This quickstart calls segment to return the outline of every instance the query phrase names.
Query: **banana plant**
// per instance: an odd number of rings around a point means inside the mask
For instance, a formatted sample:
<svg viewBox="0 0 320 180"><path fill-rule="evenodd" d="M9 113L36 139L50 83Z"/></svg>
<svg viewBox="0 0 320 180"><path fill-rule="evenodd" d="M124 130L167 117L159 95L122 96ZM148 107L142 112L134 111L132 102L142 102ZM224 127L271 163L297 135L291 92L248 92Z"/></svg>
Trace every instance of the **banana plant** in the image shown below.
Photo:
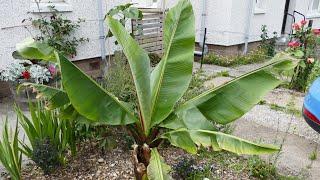
<svg viewBox="0 0 320 180"><path fill-rule="evenodd" d="M181 0L167 13L164 24L164 53L161 61L152 71L150 67L150 60L147 54L130 35L121 23L109 16L106 17L107 25L121 46L130 66L133 79L136 89L138 107L136 111L100 86L63 55L54 50L39 54L39 50L30 49L34 52L33 57L41 57L45 53L49 56L43 59L51 61L53 53L56 59L52 60L60 63L63 89L56 89L42 85L28 84L38 90L49 102L51 108L70 105L78 113L92 122L103 122L108 125L125 126L130 134L135 139L136 145L134 145L132 155L136 179L170 179L169 173L170 169L156 149L163 140L167 140L174 146L181 148L194 155L199 147L209 147L216 151L226 150L238 154L260 154L273 153L279 151L279 147L272 145L263 144L252 142L227 134L217 131L212 123L227 124L233 122L242 116L254 106L271 90L277 87L282 82L276 72L291 69L296 65L290 56L285 54L278 54L270 61L260 68L239 77L221 86L209 90L178 107L174 106L188 89L192 74L195 44L195 21L193 9L189 0ZM32 53L28 52L28 47L39 47L28 42L26 47L18 46L22 56L26 53L29 58Z"/></svg>

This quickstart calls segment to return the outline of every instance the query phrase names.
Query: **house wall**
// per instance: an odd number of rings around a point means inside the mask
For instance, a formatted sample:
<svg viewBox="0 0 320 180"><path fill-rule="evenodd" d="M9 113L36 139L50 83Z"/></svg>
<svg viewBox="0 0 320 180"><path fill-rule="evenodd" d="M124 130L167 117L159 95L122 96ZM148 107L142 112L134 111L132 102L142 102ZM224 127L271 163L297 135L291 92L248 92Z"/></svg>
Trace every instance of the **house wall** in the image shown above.
<svg viewBox="0 0 320 180"><path fill-rule="evenodd" d="M4 0L0 0L1 7L0 14L0 40L1 44L0 49L0 68L4 68L12 59L11 54L15 49L15 45L31 35L28 32L24 27L26 23L22 24L22 20L30 17L35 18L39 17L39 13L30 13L34 5L33 0L16 0L12 1ZM99 25L97 7L97 0L90 1L66 0L72 10L71 12L61 12L71 20L76 20L79 18L85 19L85 21L77 31L75 35L78 37L85 37L89 38L89 42L79 46L78 51L78 55L72 60L79 60L97 57L101 57L99 39ZM103 12L104 12L116 5L129 2L131 0L102 0L103 4ZM107 54L112 54L115 48L112 43L106 41ZM36 34L36 32L29 23L28 28L31 29L32 34ZM45 15L45 12L40 14Z"/></svg>
<svg viewBox="0 0 320 180"><path fill-rule="evenodd" d="M313 1L314 0L296 0L295 5L295 10L300 12L305 15L306 15L307 20L313 20L313 28L320 28L320 11L316 12L311 12L311 5ZM303 17L297 15L296 22L297 22L303 19Z"/></svg>
<svg viewBox="0 0 320 180"><path fill-rule="evenodd" d="M254 0L214 0L216 1L207 0L207 18L206 20L208 33L207 36L207 43L210 44L225 46L230 46L245 43L245 38L246 30L248 15L249 17L248 11L249 3L254 3ZM266 24L270 33L275 31L281 34L282 23L284 12L285 0L265 0L264 9L264 13L254 14L252 17L249 42L252 42L260 40L261 28L262 25ZM199 42L201 11L201 0L190 0L194 6L196 21L197 41ZM175 0L167 2L167 7L170 7L175 4L178 0Z"/></svg>

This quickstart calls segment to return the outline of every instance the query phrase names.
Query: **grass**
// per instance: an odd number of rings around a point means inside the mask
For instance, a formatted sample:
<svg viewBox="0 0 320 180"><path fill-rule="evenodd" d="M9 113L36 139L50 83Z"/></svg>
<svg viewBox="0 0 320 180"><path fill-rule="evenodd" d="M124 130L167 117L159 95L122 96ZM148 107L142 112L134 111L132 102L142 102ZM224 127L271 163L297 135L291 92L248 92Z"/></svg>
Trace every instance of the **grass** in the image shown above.
<svg viewBox="0 0 320 180"><path fill-rule="evenodd" d="M264 50L261 48L258 49L254 51L252 51L246 55L228 56L224 56L218 55L214 53L209 54L209 55L204 58L204 63L207 64L213 64L226 67L230 67L240 65L244 65L249 64L262 62L270 58L271 57L267 56L265 50Z"/></svg>

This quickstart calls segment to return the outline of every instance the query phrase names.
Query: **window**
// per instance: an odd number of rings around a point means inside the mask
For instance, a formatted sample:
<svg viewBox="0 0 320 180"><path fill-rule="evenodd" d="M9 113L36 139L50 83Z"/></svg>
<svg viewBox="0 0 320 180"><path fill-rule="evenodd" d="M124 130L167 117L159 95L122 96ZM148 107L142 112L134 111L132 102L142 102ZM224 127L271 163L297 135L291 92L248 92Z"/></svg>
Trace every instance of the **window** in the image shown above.
<svg viewBox="0 0 320 180"><path fill-rule="evenodd" d="M265 12L265 0L255 0L255 8L254 13L257 14L264 14Z"/></svg>
<svg viewBox="0 0 320 180"><path fill-rule="evenodd" d="M50 12L50 7L53 6L54 6L55 9L60 12L67 12L72 11L72 6L67 2L70 0L32 0L32 3L30 7L30 12L37 13L41 13Z"/></svg>

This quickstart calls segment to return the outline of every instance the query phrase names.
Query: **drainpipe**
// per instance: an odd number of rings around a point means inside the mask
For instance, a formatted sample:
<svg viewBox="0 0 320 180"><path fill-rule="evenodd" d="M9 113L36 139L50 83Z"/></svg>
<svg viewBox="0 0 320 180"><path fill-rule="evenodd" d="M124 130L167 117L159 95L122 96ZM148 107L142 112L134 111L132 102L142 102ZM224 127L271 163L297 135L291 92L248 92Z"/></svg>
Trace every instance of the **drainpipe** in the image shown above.
<svg viewBox="0 0 320 180"><path fill-rule="evenodd" d="M244 42L245 40L245 45L244 49L243 54L247 54L248 50L249 37L250 37L251 24L254 12L253 14L253 12L255 0L247 0L249 1L248 6L248 13L246 22L247 24L246 23L245 33L245 37Z"/></svg>
<svg viewBox="0 0 320 180"><path fill-rule="evenodd" d="M105 36L104 18L104 15L102 5L103 5L102 0L97 0L98 12L99 30L99 35L100 49L102 64L102 73L103 77L105 75L107 71L108 65L106 58L106 53Z"/></svg>
<svg viewBox="0 0 320 180"><path fill-rule="evenodd" d="M203 47L204 49L204 54L207 54L208 52L208 47L205 43L204 46L204 47L203 46L205 35L206 22L207 12L206 8L207 6L207 0L202 0L201 7L202 5L201 9L202 7L201 16L201 20L200 35L200 39L199 44L202 49Z"/></svg>

